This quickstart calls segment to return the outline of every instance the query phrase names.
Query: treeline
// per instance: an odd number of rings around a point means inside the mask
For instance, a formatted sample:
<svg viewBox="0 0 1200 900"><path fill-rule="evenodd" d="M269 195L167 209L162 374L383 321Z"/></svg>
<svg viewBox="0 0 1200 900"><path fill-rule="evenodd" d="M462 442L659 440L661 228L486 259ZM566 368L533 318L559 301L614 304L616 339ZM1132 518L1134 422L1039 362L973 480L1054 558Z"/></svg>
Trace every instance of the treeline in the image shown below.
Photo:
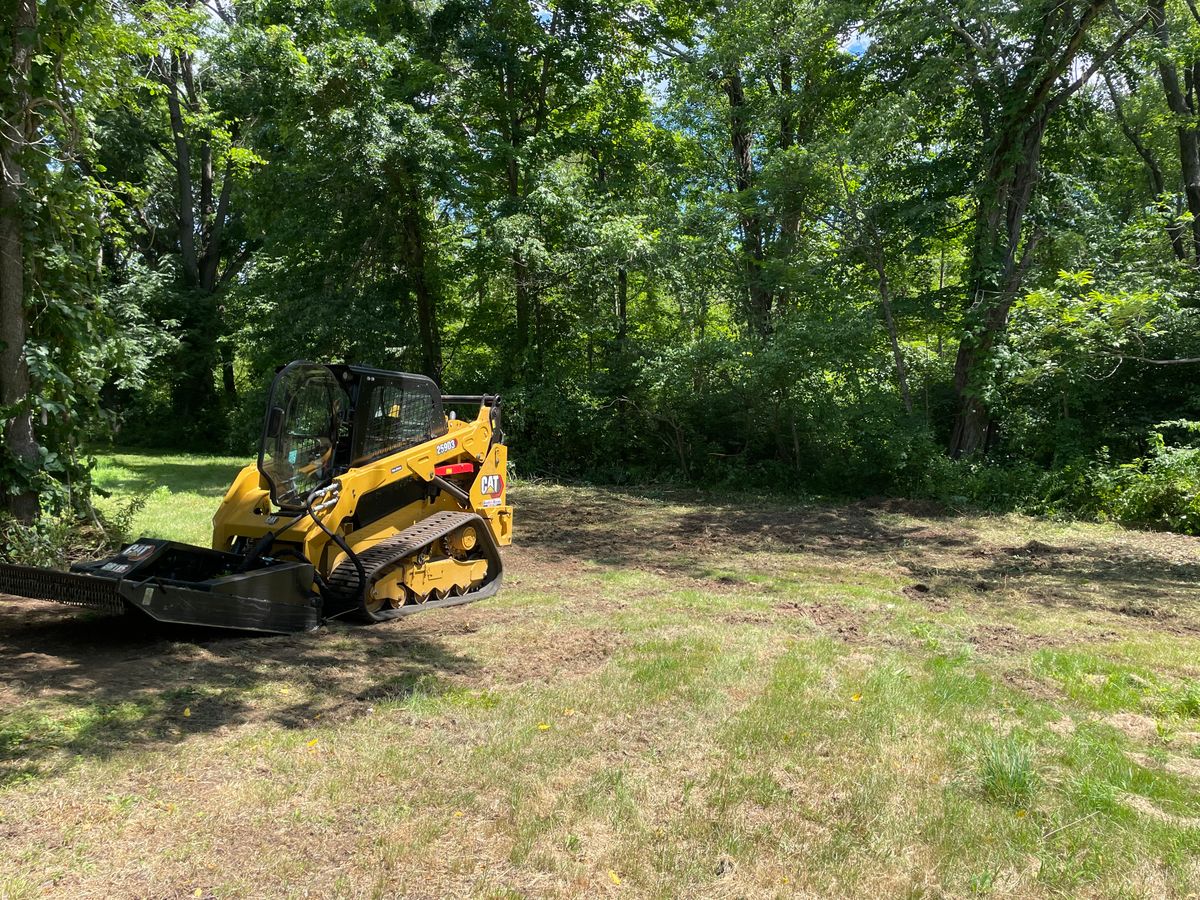
<svg viewBox="0 0 1200 900"><path fill-rule="evenodd" d="M87 450L108 441L243 452L255 441L264 388L274 367L293 358L347 360L428 373L450 391L503 391L518 471L619 481L665 479L839 494L901 493L1199 529L1200 338L1195 313L1200 244L1200 17L1193 0L1152 0L1147 8L1096 0L988 4L967 0L762 0L758 2L454 0L6 0L0 83L0 406L5 425L0 477L14 516L87 504Z"/></svg>

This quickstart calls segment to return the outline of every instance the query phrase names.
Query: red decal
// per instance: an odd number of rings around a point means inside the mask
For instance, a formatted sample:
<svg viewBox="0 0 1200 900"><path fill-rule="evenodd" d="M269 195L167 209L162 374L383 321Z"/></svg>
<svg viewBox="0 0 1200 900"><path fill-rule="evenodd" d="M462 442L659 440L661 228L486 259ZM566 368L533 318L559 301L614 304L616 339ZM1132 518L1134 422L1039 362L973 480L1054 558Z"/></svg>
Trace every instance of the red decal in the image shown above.
<svg viewBox="0 0 1200 900"><path fill-rule="evenodd" d="M450 464L435 467L434 473L439 476L443 476L474 473L474 464L465 461L464 463Z"/></svg>

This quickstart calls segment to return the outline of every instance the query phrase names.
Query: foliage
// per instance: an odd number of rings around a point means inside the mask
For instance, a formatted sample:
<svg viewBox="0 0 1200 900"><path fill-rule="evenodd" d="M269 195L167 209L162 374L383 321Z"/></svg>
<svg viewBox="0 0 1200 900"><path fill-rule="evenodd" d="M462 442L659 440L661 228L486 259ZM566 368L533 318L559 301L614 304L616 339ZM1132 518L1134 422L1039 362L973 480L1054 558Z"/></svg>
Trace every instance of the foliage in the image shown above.
<svg viewBox="0 0 1200 900"><path fill-rule="evenodd" d="M106 442L248 452L257 438L263 391L276 365L303 357L426 371L452 392L501 391L516 471L621 483L672 480L809 494L904 494L992 508L1019 508L1189 530L1197 483L1190 443L1156 443L1155 423L1200 417L1196 277L1189 155L1181 152L1165 59L1191 65L1189 10L1165 4L1161 26L1075 1L1046 16L1041 8L844 0L717 3L446 0L423 4L300 0L165 0L91 7L46 37L67 79L47 95L70 98L75 150L42 169L30 271L37 288L35 331L26 352L34 371L44 464L34 473L0 462L6 490L34 479L45 497L86 506L87 461L79 446ZM56 120L46 119L48 140L65 148ZM989 450L951 461L944 448Z"/></svg>

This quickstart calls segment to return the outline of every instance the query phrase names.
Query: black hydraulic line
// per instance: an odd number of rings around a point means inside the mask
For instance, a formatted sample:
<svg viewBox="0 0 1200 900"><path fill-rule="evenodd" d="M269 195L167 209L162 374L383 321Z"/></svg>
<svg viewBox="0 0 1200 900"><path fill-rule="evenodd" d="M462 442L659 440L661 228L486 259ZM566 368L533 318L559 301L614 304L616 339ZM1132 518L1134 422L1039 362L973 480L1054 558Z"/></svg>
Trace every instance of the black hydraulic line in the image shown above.
<svg viewBox="0 0 1200 900"><path fill-rule="evenodd" d="M262 558L274 543L279 534L285 532L296 524L307 515L312 514L308 508L293 518L281 527L268 531L254 543L248 551L239 569L243 573L249 570L251 566Z"/></svg>
<svg viewBox="0 0 1200 900"><path fill-rule="evenodd" d="M470 507L470 498L469 494L457 485L438 475L434 475L432 479L432 483L453 497L461 504L466 507Z"/></svg>
<svg viewBox="0 0 1200 900"><path fill-rule="evenodd" d="M309 494L303 502L303 511L282 526L266 533L252 546L239 570L245 572L269 550L280 533L285 532L307 516L343 551L354 566L359 576L359 592L357 596L349 597L343 595L338 598L347 603L363 602L368 585L366 571L357 555L342 538L323 523L313 508L313 500L325 490L319 489ZM324 590L335 593L317 571L314 565L314 578Z"/></svg>
<svg viewBox="0 0 1200 900"><path fill-rule="evenodd" d="M369 587L366 571L359 557L349 546L340 535L328 528L320 519L312 507L312 501L316 491L305 499L305 509L320 529L345 553L355 568L359 579L359 589L357 597L350 598L343 595L341 599L346 602L354 601L365 604L366 593Z"/></svg>

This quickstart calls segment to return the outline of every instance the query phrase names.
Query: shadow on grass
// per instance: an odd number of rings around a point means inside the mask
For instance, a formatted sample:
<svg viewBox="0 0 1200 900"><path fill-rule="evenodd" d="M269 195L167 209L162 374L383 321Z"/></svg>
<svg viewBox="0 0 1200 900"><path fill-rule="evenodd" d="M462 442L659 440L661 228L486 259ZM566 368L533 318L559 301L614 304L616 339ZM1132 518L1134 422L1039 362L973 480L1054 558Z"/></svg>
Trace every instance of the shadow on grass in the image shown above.
<svg viewBox="0 0 1200 900"><path fill-rule="evenodd" d="M838 568L883 561L894 565L897 578L943 595L961 592L1001 606L1020 602L1102 611L1139 619L1148 627L1200 634L1200 565L1097 542L1073 546L1054 546L1031 540L1017 547L988 544L963 519L938 513L925 505L892 500L832 506L785 503L772 498L723 501L697 492L588 489L572 499L570 489L516 493L518 546L548 555L572 557L611 567L652 570L710 579L714 569L750 569L743 555L759 552L803 555L805 564Z"/></svg>
<svg viewBox="0 0 1200 900"><path fill-rule="evenodd" d="M122 457L113 468L103 473L97 482L103 490L119 495L136 496L150 493L162 486L167 486L172 493L191 494L204 497L222 498L242 466L234 464L197 461L193 463L161 461L148 457Z"/></svg>
<svg viewBox="0 0 1200 900"><path fill-rule="evenodd" d="M1183 633L1200 634L1200 563L1180 562L1103 546L1054 546L1032 541L1021 547L1002 548L969 579L976 590L986 591L1000 585L1024 587L1030 601L1046 607L1113 612L1153 627Z"/></svg>
<svg viewBox="0 0 1200 900"><path fill-rule="evenodd" d="M523 547L543 549L602 563L638 567L694 568L697 558L721 551L737 554L762 551L808 553L836 562L848 562L925 543L944 548L970 548L978 543L977 535L956 525L952 518L938 516L937 524L899 523L889 512L904 511L893 501L881 506L862 503L835 507L809 504L787 505L771 498L724 501L693 491L657 491L588 489L581 500L562 503L560 492L515 492L518 520L516 542ZM674 513L667 504L686 507L682 514Z"/></svg>
<svg viewBox="0 0 1200 900"><path fill-rule="evenodd" d="M290 636L252 636L219 630L164 626L136 614L108 617L72 613L48 603L0 599L0 695L14 699L0 707L0 784L55 773L80 757L102 757L135 747L169 744L197 734L258 722L294 729L357 718L380 698L403 700L406 685L426 688L440 684L449 675L469 675L479 667L473 658L452 652L433 636L414 633L399 623L370 627L334 626L314 633Z"/></svg>

